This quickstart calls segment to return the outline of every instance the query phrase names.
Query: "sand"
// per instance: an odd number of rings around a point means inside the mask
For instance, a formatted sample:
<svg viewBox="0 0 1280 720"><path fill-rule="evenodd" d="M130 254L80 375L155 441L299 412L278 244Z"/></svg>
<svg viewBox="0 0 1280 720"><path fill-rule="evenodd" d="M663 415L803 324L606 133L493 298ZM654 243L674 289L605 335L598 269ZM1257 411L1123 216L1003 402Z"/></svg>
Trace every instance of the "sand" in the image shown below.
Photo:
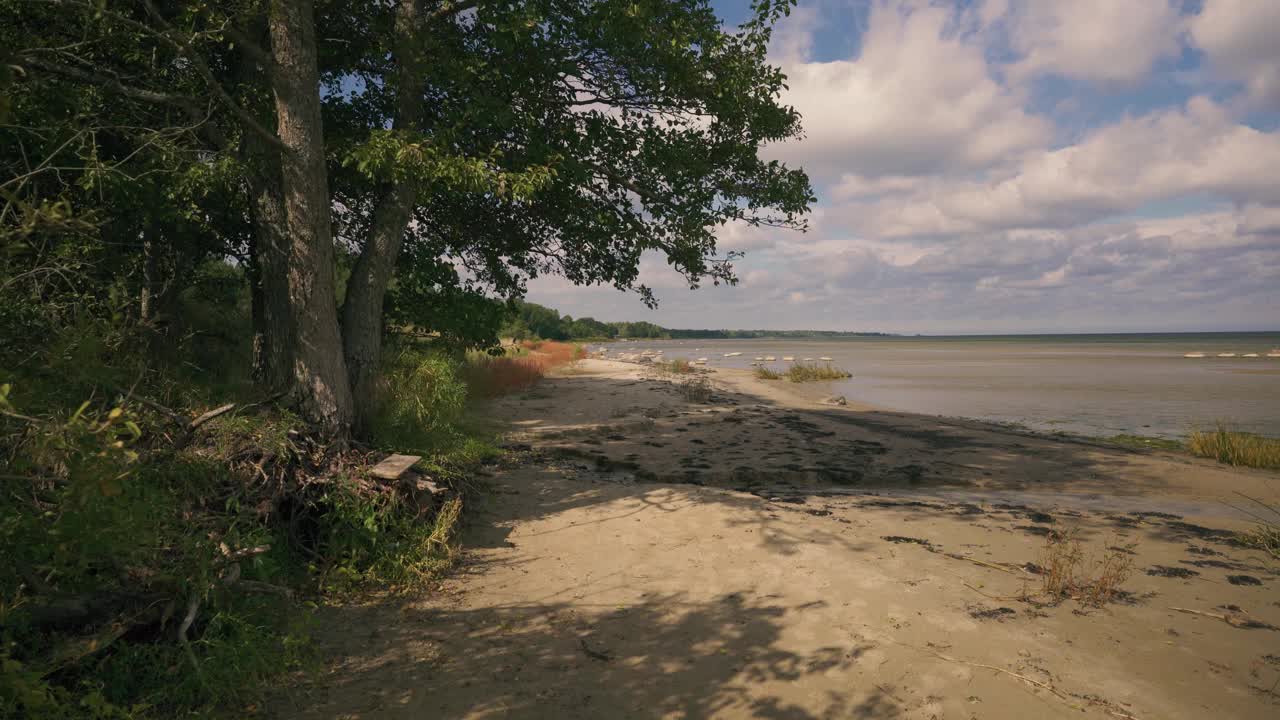
<svg viewBox="0 0 1280 720"><path fill-rule="evenodd" d="M429 594L318 610L327 668L320 677L281 692L280 716L312 718L1066 718L1273 718L1280 715L1280 631L1246 624L1280 626L1280 567L1232 541L1232 532L1249 526L1237 492L1276 500L1280 476L1171 455L1041 436L975 422L817 404L824 388L758 381L745 372L715 371L709 398L690 401L678 383L640 366L591 359L527 393L496 401L488 411L508 426L509 457L485 470L488 494L468 519L462 568ZM1070 597L1052 603L1035 568L1052 533L1076 533L1087 556L1128 559L1133 569L1116 600L1097 607Z"/></svg>

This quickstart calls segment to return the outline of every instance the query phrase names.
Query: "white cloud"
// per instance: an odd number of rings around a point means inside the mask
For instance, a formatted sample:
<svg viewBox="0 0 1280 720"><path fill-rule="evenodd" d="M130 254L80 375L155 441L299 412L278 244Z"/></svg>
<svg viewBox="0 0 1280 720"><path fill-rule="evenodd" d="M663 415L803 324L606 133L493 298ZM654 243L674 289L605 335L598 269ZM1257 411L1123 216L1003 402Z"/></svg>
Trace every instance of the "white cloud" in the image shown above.
<svg viewBox="0 0 1280 720"><path fill-rule="evenodd" d="M1273 109L1280 108L1280 3L1273 0L1206 0L1202 11L1188 23L1194 43L1206 53L1211 70L1225 79L1242 84L1250 101L1257 106Z"/></svg>
<svg viewBox="0 0 1280 720"><path fill-rule="evenodd" d="M1009 43L1021 59L1010 67L1011 76L1021 79L1048 73L1097 82L1132 84L1144 78L1158 59L1178 52L1182 22L1177 9L1167 0L1016 0L1010 4L1005 20Z"/></svg>
<svg viewBox="0 0 1280 720"><path fill-rule="evenodd" d="M978 169L1009 158L1049 140L1049 123L1024 111L1021 98L992 79L982 45L953 32L956 15L945 8L875 2L857 59L828 62L804 62L808 41L802 39L815 20L812 13L803 14L781 32L781 56L791 89L782 99L797 108L802 115L807 139L777 147L773 152L821 177L848 173L872 178L887 175L907 176Z"/></svg>
<svg viewBox="0 0 1280 720"><path fill-rule="evenodd" d="M1203 195L1244 204L1280 205L1280 133L1266 133L1232 121L1222 108L1206 98L1193 98L1185 107L1129 118L1095 131L1078 144L1029 156L1011 176L985 182L936 182L904 202L889 200L856 209L864 231L884 235L938 234L1021 227L1065 227L1082 225L1108 216L1132 212L1153 201Z"/></svg>
<svg viewBox="0 0 1280 720"><path fill-rule="evenodd" d="M828 62L814 61L822 5L799 7L775 37L770 54L788 72L790 90L784 98L803 114L808 138L772 149L774 155L808 169L822 197L806 234L732 225L719 230L719 248L749 253L736 265L743 282L737 287L704 288L691 295L664 264L647 255L641 279L656 287L664 304L648 314L636 299L604 289L569 288L542 279L532 284L533 297L572 313L614 319L646 319L673 327L808 327L912 332L1007 331L1187 330L1224 327L1274 327L1280 289L1280 133L1268 108L1280 108L1279 0L1206 0L1199 15L1182 17L1166 0L991 0L957 9L926 0L872 0L869 12L856 57ZM1128 115L1056 138L1050 117L1107 116L1114 105L1098 109L1093 92L1061 97L1033 95L1029 80L1051 74L1108 85L1107 103L1124 102ZM1187 43L1205 51L1205 68L1176 73L1160 63ZM1129 92L1154 72L1163 73L1156 93ZM1044 117L1030 111L1032 98L1050 109ZM1212 78L1239 86L1227 93Z"/></svg>

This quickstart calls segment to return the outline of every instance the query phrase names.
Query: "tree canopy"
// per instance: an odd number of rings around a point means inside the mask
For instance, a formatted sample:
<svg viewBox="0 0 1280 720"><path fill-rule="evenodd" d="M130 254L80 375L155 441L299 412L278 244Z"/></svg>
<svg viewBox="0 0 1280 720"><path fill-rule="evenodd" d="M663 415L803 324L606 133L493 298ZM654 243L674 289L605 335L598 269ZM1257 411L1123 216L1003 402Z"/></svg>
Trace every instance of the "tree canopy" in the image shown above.
<svg viewBox="0 0 1280 720"><path fill-rule="evenodd" d="M802 229L813 194L804 172L759 157L762 146L799 135L799 115L778 101L786 79L765 57L772 28L793 0L758 0L744 25L726 29L707 0L398 0L381 4L341 0L235 0L223 3L67 0L0 0L5 125L0 129L4 251L34 269L54 256L74 258L87 279L76 291L102 297L115 285L130 313L152 313L203 259L219 258L242 270L251 293L260 377L290 393L308 418L338 435L365 416L387 326L408 325L479 345L495 337L502 316L493 301L520 299L529 278L554 273L576 283L611 285L656 302L637 274L642 254L658 253L691 284L733 282L733 254L718 252L715 233L728 222ZM57 283L27 284L33 298L57 291Z"/></svg>

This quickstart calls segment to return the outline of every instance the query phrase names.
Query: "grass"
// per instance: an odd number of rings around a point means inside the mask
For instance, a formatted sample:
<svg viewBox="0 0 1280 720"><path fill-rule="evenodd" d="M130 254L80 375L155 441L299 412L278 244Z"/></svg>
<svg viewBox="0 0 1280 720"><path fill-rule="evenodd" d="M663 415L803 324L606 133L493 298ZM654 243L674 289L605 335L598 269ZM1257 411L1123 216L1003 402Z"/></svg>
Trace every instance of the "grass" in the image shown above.
<svg viewBox="0 0 1280 720"><path fill-rule="evenodd" d="M765 366L757 366L754 371L754 375L757 379L766 380L780 380L784 375Z"/></svg>
<svg viewBox="0 0 1280 720"><path fill-rule="evenodd" d="M686 401L694 403L705 403L710 399L713 389L706 375L701 374L697 374L690 377L679 384L679 390Z"/></svg>
<svg viewBox="0 0 1280 720"><path fill-rule="evenodd" d="M1280 469L1280 439L1266 437L1254 434L1230 430L1225 424L1220 422L1211 430L1195 430L1187 437L1186 446L1191 453L1203 457L1212 458L1229 465L1246 467L1270 469Z"/></svg>
<svg viewBox="0 0 1280 720"><path fill-rule="evenodd" d="M1087 605L1100 606L1111 601L1121 594L1121 586L1132 573L1133 565L1132 557L1126 549L1114 545L1108 546L1101 556L1091 562L1081 544L1076 531L1050 532L1040 556L1042 591L1053 599L1073 598Z"/></svg>
<svg viewBox="0 0 1280 720"><path fill-rule="evenodd" d="M214 361L200 348L177 352L176 370L142 354L141 343L106 341L100 327L66 330L34 361L15 370L0 364L0 454L6 465L0 483L0 663L0 718L149 718L242 713L279 674L316 665L301 604L372 590L406 592L426 588L457 561L456 535L466 503L473 497L472 468L499 453L489 431L467 416L468 399L527 387L552 368L575 361L582 352L567 343L542 343L499 358L464 358L424 347L390 347L378 390L380 407L369 438L374 449L422 454L418 469L450 492L434 497L411 483L377 481L367 471L380 455L355 448L336 457L312 442L298 418L270 402L244 377L215 375L220 368L246 367L248 348L228 348ZM107 598L99 616L67 626L50 624L34 612L62 598ZM191 417L231 399L240 407L202 426L188 444L176 445L172 415ZM191 598L197 599L185 644L175 638ZM229 555L257 548L250 558L230 563ZM199 362L213 362L208 372L185 371Z"/></svg>
<svg viewBox="0 0 1280 720"><path fill-rule="evenodd" d="M853 375L845 370L830 364L802 363L795 363L789 367L785 373L787 378L792 382L828 381L849 378Z"/></svg>
<svg viewBox="0 0 1280 720"><path fill-rule="evenodd" d="M530 388L553 369L574 363L586 355L581 345L551 341L532 341L508 350L501 355L492 355L476 352L468 354L461 370L462 377L474 397L493 397Z"/></svg>
<svg viewBox="0 0 1280 720"><path fill-rule="evenodd" d="M654 368L661 373L676 375L685 375L694 373L697 369L686 359L682 358L678 358L670 361L658 361L653 364Z"/></svg>

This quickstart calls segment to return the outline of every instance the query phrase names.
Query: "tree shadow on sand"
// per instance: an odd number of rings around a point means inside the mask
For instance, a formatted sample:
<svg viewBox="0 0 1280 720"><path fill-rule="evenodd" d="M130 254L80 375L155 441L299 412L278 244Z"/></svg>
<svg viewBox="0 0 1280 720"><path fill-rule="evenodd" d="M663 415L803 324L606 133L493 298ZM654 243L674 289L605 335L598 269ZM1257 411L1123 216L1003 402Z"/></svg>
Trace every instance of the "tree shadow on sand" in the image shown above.
<svg viewBox="0 0 1280 720"><path fill-rule="evenodd" d="M695 601L682 594L655 595L638 604L619 606L547 603L490 607L472 610L422 609L385 604L321 610L321 647L344 660L317 688L296 688L286 702L291 716L361 718L442 718L463 717L545 718L706 717L722 714L798 720L821 717L893 718L905 710L898 701L868 678L865 688L840 682L841 692L807 685L806 680L854 670L872 645L837 642L802 655L779 644L783 617L794 609L736 593L705 601ZM352 633L351 628L368 628L368 633Z"/></svg>

